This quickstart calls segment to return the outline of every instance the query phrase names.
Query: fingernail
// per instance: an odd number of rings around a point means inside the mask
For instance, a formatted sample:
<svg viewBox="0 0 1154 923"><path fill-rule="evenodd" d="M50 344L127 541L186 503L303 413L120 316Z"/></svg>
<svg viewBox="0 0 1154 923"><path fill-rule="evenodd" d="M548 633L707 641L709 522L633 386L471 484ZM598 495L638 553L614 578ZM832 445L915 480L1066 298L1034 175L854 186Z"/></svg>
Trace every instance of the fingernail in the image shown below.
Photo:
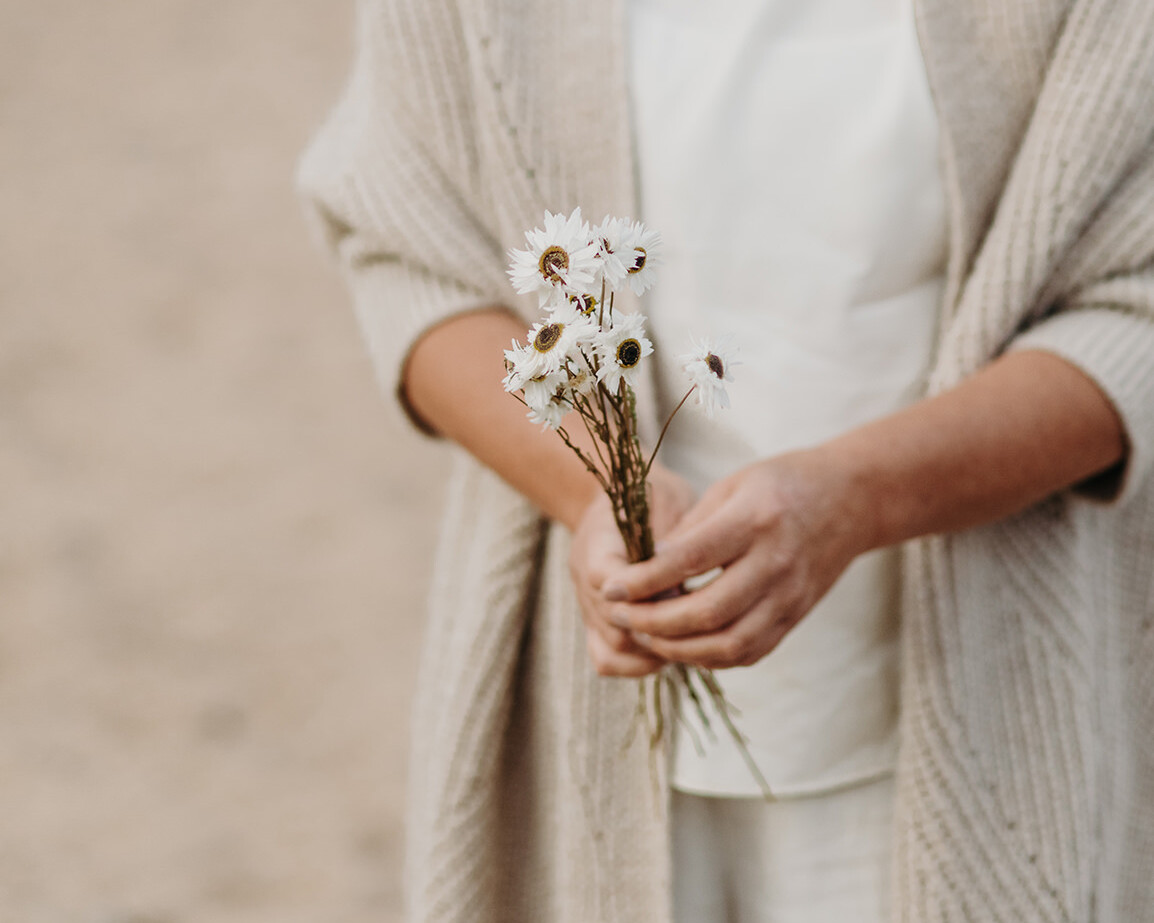
<svg viewBox="0 0 1154 923"><path fill-rule="evenodd" d="M663 554L670 549L670 543L666 541L660 540L655 543L654 550L654 554Z"/></svg>
<svg viewBox="0 0 1154 923"><path fill-rule="evenodd" d="M619 611L611 611L607 616L609 622L618 628L625 630L629 630L630 624L628 617L623 613Z"/></svg>
<svg viewBox="0 0 1154 923"><path fill-rule="evenodd" d="M625 601L627 597L626 589L621 585L617 583L608 583L602 587L603 596L607 600L613 602Z"/></svg>
<svg viewBox="0 0 1154 923"><path fill-rule="evenodd" d="M632 632L631 635L635 642L648 649L651 648L652 642L652 636L641 632Z"/></svg>

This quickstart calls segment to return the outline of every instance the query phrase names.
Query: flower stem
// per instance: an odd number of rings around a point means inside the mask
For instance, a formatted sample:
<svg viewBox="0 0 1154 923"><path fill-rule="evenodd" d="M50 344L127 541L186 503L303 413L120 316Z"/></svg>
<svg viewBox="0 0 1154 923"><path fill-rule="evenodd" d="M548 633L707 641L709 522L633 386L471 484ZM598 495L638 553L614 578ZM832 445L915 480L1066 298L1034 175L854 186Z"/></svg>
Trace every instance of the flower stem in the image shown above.
<svg viewBox="0 0 1154 923"><path fill-rule="evenodd" d="M662 429L656 444L644 469L643 477L647 477L650 470L671 423L674 417L697 387L695 383L686 393L670 414L665 423Z"/></svg>

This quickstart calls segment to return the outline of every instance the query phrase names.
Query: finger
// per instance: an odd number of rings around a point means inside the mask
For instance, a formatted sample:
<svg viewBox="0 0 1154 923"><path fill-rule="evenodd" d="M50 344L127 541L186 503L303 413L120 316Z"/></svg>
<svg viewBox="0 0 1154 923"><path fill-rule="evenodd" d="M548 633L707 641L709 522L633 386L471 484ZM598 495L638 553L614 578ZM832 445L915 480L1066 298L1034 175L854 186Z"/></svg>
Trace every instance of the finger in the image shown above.
<svg viewBox="0 0 1154 923"><path fill-rule="evenodd" d="M625 653L614 650L608 646L596 631L587 631L587 647L590 659L598 674L605 676L628 677L642 677L657 671L665 663L661 658L651 653Z"/></svg>
<svg viewBox="0 0 1154 923"><path fill-rule="evenodd" d="M774 588L779 574L766 568L764 561L748 555L740 558L722 572L720 576L701 589L660 600L617 604L608 610L607 618L616 627L663 638L675 638L721 631L767 598Z"/></svg>
<svg viewBox="0 0 1154 923"><path fill-rule="evenodd" d="M611 518L605 523L592 520L587 524L583 524L570 549L569 569L572 580L580 595L593 594L599 596L607 575L621 572L628 564L624 543Z"/></svg>
<svg viewBox="0 0 1154 923"><path fill-rule="evenodd" d="M614 523L608 527L612 532L605 529L596 534L589 536L579 549L571 551L571 560L582 577L599 589L607 574L621 570L629 563L624 543Z"/></svg>
<svg viewBox="0 0 1154 923"><path fill-rule="evenodd" d="M765 604L750 612L747 616L732 623L720 632L674 639L652 637L639 633L634 637L654 654L673 662L679 662L714 669L721 669L751 665L771 652L797 623L798 619L791 611L775 612L771 605Z"/></svg>
<svg viewBox="0 0 1154 923"><path fill-rule="evenodd" d="M631 632L619 628L601 619L593 618L585 620L587 629L597 634L606 648L616 653L646 655L649 651L636 643Z"/></svg>
<svg viewBox="0 0 1154 923"><path fill-rule="evenodd" d="M647 561L621 568L607 575L603 588L604 597L611 601L635 601L647 599L679 586L687 579L732 562L746 550L752 540L751 533L728 506L679 536L663 542L661 552Z"/></svg>

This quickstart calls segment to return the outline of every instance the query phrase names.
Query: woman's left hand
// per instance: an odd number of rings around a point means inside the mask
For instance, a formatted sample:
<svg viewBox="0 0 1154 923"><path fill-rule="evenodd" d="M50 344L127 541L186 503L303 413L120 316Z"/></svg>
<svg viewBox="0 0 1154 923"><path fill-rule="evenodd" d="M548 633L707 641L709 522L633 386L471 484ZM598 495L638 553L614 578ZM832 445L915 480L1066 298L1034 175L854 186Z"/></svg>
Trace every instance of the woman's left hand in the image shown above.
<svg viewBox="0 0 1154 923"><path fill-rule="evenodd" d="M611 622L630 631L638 642L663 659L713 668L751 665L772 650L826 592L856 555L868 548L869 525L852 503L853 494L834 461L816 451L779 456L755 463L712 486L660 546L654 559L619 570L602 589L607 599L619 601L608 610ZM701 588L672 598L644 602L681 586L685 580L722 567L720 575Z"/></svg>
<svg viewBox="0 0 1154 923"><path fill-rule="evenodd" d="M599 673L606 676L639 677L656 672L665 662L634 642L629 632L617 628L608 621L607 615L612 607L603 594L604 581L628 569L626 550L617 527L608 497L599 493L588 506L574 531L570 554L570 571L587 632L587 644L591 662ZM649 506L654 537L660 539L669 534L682 515L692 507L695 495L688 482L658 465L650 473Z"/></svg>

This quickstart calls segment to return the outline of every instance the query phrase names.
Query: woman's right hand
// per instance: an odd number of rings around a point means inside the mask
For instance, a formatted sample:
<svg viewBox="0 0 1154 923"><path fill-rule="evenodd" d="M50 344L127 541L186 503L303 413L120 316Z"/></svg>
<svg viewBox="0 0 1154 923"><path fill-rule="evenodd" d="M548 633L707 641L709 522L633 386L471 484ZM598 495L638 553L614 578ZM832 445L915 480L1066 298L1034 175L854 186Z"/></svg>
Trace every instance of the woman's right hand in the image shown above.
<svg viewBox="0 0 1154 923"><path fill-rule="evenodd" d="M605 599L602 588L607 581L629 565L625 547L616 525L609 499L601 492L586 508L574 531L569 560L571 574L586 627L589 657L598 673L606 676L641 677L657 671L666 662L638 645L629 632L613 625L608 619L608 611L614 604ZM651 488L650 505L651 523L656 540L668 534L695 502L694 491L684 479L655 464L649 477Z"/></svg>

